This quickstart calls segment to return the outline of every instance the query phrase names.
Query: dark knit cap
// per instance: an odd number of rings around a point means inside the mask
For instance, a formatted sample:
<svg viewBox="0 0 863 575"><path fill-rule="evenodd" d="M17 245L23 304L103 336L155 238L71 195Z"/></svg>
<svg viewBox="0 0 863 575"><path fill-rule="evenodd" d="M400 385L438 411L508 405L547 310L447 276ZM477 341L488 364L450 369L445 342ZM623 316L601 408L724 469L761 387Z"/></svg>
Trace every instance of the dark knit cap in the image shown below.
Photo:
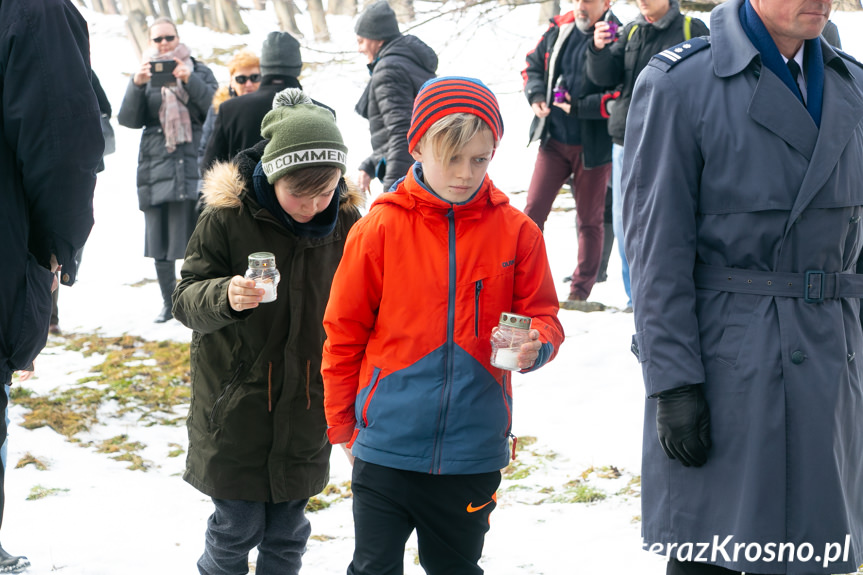
<svg viewBox="0 0 863 575"><path fill-rule="evenodd" d="M395 13L386 0L380 0L367 6L359 16L355 26L355 33L361 37L373 40L390 40L401 35Z"/></svg>
<svg viewBox="0 0 863 575"><path fill-rule="evenodd" d="M409 151L412 152L428 129L436 122L445 116L457 113L468 113L480 117L491 129L495 142L499 141L503 134L503 122L496 97L482 81L474 78L452 76L435 78L426 81L415 98L410 127L408 133Z"/></svg>
<svg viewBox="0 0 863 575"><path fill-rule="evenodd" d="M261 161L267 180L271 185L286 174L304 168L315 166L331 166L339 168L343 176L346 171L346 148L332 112L324 107L316 105L305 93L296 88L288 88L276 94L273 103L273 110L267 113L261 123L261 134L264 139L268 139Z"/></svg>
<svg viewBox="0 0 863 575"><path fill-rule="evenodd" d="M299 42L290 34L286 32L273 31L268 34L263 44L260 62L261 73L263 76L278 75L298 77L302 69L302 61Z"/></svg>

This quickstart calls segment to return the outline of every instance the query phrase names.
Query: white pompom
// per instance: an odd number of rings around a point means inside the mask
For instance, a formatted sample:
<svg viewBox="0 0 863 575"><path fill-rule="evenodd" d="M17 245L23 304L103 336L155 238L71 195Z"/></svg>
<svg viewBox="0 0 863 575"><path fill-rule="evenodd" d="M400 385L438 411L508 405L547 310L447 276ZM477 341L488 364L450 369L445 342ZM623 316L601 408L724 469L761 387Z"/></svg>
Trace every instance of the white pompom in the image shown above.
<svg viewBox="0 0 863 575"><path fill-rule="evenodd" d="M277 93L274 98L272 107L275 109L284 106L292 106L300 104L313 104L312 100L301 90L297 88L288 88Z"/></svg>

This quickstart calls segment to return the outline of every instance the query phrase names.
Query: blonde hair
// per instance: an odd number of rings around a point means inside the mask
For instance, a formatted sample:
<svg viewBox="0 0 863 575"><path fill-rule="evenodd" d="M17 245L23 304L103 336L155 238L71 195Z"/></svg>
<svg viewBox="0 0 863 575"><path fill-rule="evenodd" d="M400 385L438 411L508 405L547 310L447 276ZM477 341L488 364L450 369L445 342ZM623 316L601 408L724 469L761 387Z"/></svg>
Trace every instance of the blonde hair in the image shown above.
<svg viewBox="0 0 863 575"><path fill-rule="evenodd" d="M260 68L260 59L255 53L248 49L243 49L235 54L227 64L228 71L231 78L233 78L234 73L237 69L245 67L256 67Z"/></svg>
<svg viewBox="0 0 863 575"><path fill-rule="evenodd" d="M424 150L427 144L437 161L447 163L473 138L483 130L493 134L491 129L481 117L468 113L453 113L445 116L431 125L422 137L419 143L420 148ZM496 150L498 141L493 143Z"/></svg>

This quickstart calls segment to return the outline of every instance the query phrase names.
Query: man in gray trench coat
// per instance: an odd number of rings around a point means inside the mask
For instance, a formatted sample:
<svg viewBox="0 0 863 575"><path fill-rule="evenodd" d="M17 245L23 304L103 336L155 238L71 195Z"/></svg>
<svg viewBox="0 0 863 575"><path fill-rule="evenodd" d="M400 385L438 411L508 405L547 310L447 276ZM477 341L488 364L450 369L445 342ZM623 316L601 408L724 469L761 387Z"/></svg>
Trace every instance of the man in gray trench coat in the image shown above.
<svg viewBox="0 0 863 575"><path fill-rule="evenodd" d="M627 127L623 174L626 251L631 267L636 332L632 346L642 366L647 395L643 443L643 534L645 549L669 555L668 574L724 573L803 574L855 572L863 560L863 338L858 317L863 285L854 271L863 242L863 66L838 53L818 37L831 12L829 0L728 0L712 12L710 39L696 38L656 55L637 81Z"/></svg>

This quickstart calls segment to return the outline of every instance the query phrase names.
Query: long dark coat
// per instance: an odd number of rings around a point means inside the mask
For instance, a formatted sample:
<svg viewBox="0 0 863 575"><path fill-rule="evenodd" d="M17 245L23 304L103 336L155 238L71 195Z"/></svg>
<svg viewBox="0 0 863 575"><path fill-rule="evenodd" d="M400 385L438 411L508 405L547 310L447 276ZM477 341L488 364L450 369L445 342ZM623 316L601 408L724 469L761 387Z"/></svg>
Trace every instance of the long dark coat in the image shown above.
<svg viewBox="0 0 863 575"><path fill-rule="evenodd" d="M280 502L307 498L321 491L328 480L330 445L326 437L321 360L325 334L322 322L333 276L340 261L347 233L360 216L361 192L354 190L343 195L335 231L322 238L296 237L255 200L250 177L266 145L262 142L253 149L242 152L231 164L217 164L207 175L203 189L206 206L188 246L174 300L173 316L193 330L191 349L192 400L188 418L189 448L184 479L202 492L215 498ZM240 313L231 310L226 290L232 276L245 274L249 254L261 251L273 252L281 275L277 300Z"/></svg>
<svg viewBox="0 0 863 575"><path fill-rule="evenodd" d="M733 0L712 12L710 45L669 67L657 56L641 74L632 100L623 165L625 244L631 269L636 330L634 347L642 364L647 396L685 384L702 384L711 416L712 449L703 468L686 468L663 453L657 438L654 399L646 399L643 454L643 533L645 544L720 543L731 537L725 553L707 554L707 561L736 571L799 574L855 572L863 560L863 354L858 295L807 302L803 299L806 270L853 274L863 243L863 67L836 54L823 39L824 80L821 131L793 92L765 66L741 26L737 10L743 0ZM795 551L793 561L768 560L768 546L784 543L814 547L808 563ZM722 267L717 279L695 279L704 264ZM825 567L823 561L827 544L840 545L839 559ZM760 544L762 558L754 561L755 551L732 553L736 544ZM765 294L780 288L797 290L798 297ZM818 280L810 276L810 300L818 300Z"/></svg>
<svg viewBox="0 0 863 575"><path fill-rule="evenodd" d="M252 147L263 139L261 135L261 123L265 115L273 109L273 99L279 91L289 88L303 88L295 77L267 75L263 78L258 90L223 102L216 117L211 136L202 157L200 164L201 172L205 172L216 162L228 162L239 152Z"/></svg>
<svg viewBox="0 0 863 575"><path fill-rule="evenodd" d="M189 95L187 106L193 131L193 142L178 145L173 152L168 152L165 146L165 139L159 119L159 110L162 102L161 89L152 87L149 83L139 87L131 79L117 116L119 124L132 129L144 128L141 139L138 159L137 178L139 207L142 211L167 202L196 201L198 196L198 182L199 176L197 155L203 124L218 84L211 70L205 65L193 59L194 67L185 88Z"/></svg>
<svg viewBox="0 0 863 575"><path fill-rule="evenodd" d="M416 95L423 84L435 76L438 60L434 51L417 37L410 35L403 35L385 43L381 48L376 60L368 65L371 78L355 108L356 112L369 121L373 153L360 164L360 169L381 180L386 191L398 180L406 175L414 161L408 150L407 136Z"/></svg>
<svg viewBox="0 0 863 575"><path fill-rule="evenodd" d="M0 384L9 383L13 371L27 367L46 343L51 307L51 284L50 259L52 252L63 267L61 282L71 286L76 276L75 253L83 246L93 224L92 198L96 180L95 171L104 149L98 104L91 83L87 24L72 3L64 0L1 0L0 5L0 278Z"/></svg>

